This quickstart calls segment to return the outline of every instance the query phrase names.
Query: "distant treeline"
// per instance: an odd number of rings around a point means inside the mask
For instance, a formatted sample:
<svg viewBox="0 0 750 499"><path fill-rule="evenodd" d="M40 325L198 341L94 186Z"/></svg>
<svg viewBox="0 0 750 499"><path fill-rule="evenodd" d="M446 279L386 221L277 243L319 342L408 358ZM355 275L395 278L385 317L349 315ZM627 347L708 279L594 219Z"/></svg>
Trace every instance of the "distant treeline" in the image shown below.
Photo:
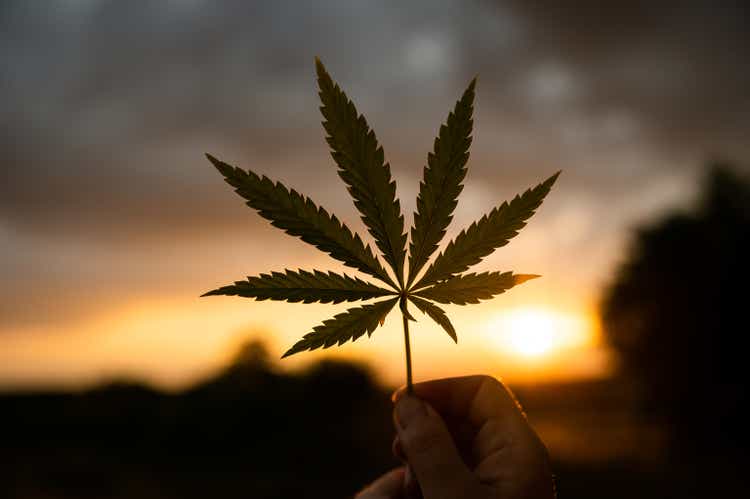
<svg viewBox="0 0 750 499"><path fill-rule="evenodd" d="M232 367L217 377L179 394L165 394L138 384L114 383L81 393L13 394L0 396L0 424L3 442L0 446L0 498L68 497L81 499L90 497L175 498L237 497L250 498L346 497L381 471L397 464L389 453L392 435L390 395L376 387L364 369L352 364L325 362L302 374L290 376L276 374L263 363L240 357ZM248 348L257 353L260 347L253 344Z"/></svg>

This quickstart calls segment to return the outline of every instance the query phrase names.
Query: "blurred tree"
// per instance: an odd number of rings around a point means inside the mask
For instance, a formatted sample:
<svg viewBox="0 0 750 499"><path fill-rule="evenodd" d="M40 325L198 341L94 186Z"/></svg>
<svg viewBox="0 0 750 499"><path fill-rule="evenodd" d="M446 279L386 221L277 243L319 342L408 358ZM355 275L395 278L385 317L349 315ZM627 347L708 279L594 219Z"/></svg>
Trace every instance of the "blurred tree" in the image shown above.
<svg viewBox="0 0 750 499"><path fill-rule="evenodd" d="M626 375L635 376L643 388L643 408L645 416L670 426L673 431L673 450L695 452L741 450L747 441L748 389L745 363L749 360L746 340L749 332L747 311L750 281L750 184L726 164L714 164L705 178L701 202L691 213L673 214L652 226L638 231L626 261L619 269L611 286L606 290L602 306L604 325L610 342L618 352Z"/></svg>
<svg viewBox="0 0 750 499"><path fill-rule="evenodd" d="M269 353L267 347L262 341L255 339L250 339L243 343L238 349L234 355L231 364L231 369L258 371L271 371L271 366L269 360Z"/></svg>

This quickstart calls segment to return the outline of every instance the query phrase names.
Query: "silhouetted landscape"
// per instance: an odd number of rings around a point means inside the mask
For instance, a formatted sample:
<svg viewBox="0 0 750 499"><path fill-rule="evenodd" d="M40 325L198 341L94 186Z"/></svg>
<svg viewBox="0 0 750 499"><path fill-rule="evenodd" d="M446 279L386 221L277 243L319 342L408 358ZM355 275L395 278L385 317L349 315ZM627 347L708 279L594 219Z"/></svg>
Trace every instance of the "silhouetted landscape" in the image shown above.
<svg viewBox="0 0 750 499"><path fill-rule="evenodd" d="M309 497L348 497L383 471L398 465L389 448L393 437L390 392L375 385L365 369L350 363L325 362L297 375L276 375L264 361L262 345L252 343L237 357L236 362L221 375L178 394L164 394L139 384L113 383L79 393L47 393L4 395L0 400L5 437L2 448L2 465L6 478L1 481L1 496L10 498L181 497L237 497L270 498ZM552 433L581 424L585 427L572 428L587 440L587 431L596 431L598 437L616 435L618 429L587 426L617 421L624 399L611 382L590 385L529 388L516 390L533 423L539 422ZM620 484L611 497L623 497L646 488L642 483L634 490L633 476L658 483L652 476L654 463L644 460L644 456L604 456L615 461L598 462L595 448L581 454L574 461L555 463L562 497L596 497L608 490L614 481Z"/></svg>

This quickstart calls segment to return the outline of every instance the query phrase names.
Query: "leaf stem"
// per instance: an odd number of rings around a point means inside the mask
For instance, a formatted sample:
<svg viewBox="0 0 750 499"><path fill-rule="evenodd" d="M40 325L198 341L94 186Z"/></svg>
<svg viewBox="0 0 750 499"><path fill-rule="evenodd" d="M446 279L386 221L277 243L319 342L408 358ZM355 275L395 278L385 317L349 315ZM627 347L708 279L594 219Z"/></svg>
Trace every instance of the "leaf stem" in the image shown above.
<svg viewBox="0 0 750 499"><path fill-rule="evenodd" d="M405 314L402 313L403 320L404 336L405 343L406 363L407 391L407 393L412 394L414 393L412 375L411 351L410 344L408 321L409 323L408 319Z"/></svg>

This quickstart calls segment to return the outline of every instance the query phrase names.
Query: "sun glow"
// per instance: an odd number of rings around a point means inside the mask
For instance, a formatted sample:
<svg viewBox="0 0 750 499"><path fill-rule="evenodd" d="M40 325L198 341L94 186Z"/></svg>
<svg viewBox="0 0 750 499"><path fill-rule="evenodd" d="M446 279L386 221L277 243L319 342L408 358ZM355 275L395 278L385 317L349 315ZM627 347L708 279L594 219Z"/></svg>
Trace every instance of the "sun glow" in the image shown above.
<svg viewBox="0 0 750 499"><path fill-rule="evenodd" d="M553 310L540 308L520 308L503 312L488 322L486 328L486 334L492 343L501 351L530 360L545 358L569 349L584 346L590 343L592 335L592 329L590 321L576 315L567 314Z"/></svg>

